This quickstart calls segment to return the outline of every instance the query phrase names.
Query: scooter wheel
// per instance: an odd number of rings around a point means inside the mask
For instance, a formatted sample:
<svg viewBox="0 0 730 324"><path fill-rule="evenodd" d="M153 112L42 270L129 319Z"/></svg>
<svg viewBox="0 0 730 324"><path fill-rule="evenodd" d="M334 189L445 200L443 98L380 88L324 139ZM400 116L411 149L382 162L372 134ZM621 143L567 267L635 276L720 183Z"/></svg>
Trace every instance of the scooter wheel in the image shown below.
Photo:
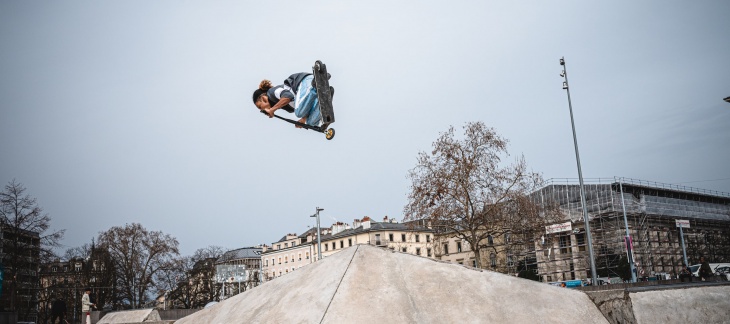
<svg viewBox="0 0 730 324"><path fill-rule="evenodd" d="M325 135L327 140L331 140L335 135L335 130L332 128L330 128L325 131Z"/></svg>

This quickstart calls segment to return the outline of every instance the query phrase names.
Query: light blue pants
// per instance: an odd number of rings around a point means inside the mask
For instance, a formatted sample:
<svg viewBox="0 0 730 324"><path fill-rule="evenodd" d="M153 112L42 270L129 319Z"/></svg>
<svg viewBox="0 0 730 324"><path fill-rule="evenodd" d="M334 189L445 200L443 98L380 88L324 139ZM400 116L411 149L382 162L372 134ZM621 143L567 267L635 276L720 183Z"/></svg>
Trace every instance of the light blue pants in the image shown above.
<svg viewBox="0 0 730 324"><path fill-rule="evenodd" d="M312 82L314 77L311 75L303 79L300 85L299 85L295 99L295 115L299 118L307 117L306 124L313 126L318 126L321 118L316 88L312 87Z"/></svg>

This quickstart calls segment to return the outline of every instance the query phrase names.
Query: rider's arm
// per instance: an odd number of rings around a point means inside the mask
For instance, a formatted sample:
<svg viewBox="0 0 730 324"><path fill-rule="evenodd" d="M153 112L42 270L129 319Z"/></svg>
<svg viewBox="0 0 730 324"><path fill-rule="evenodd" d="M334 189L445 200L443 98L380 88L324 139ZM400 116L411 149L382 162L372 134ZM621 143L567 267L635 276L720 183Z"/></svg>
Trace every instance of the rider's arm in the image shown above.
<svg viewBox="0 0 730 324"><path fill-rule="evenodd" d="M271 117L273 117L275 111L284 106L289 104L291 101L291 99L286 97L282 97L277 104L270 108L266 110L267 114Z"/></svg>

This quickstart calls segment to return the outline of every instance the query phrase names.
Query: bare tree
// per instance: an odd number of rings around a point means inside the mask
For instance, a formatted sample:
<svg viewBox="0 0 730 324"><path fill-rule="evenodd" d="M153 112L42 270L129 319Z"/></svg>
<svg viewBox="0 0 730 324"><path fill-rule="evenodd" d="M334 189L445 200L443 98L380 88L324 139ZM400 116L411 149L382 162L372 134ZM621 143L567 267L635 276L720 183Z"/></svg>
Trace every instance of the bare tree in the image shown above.
<svg viewBox="0 0 730 324"><path fill-rule="evenodd" d="M210 301L219 296L214 282L215 270L215 261L223 254L224 248L217 246L207 246L209 247L199 249L194 252L193 256L187 256L174 259L174 264L169 268L162 272L158 281L161 285L159 289L169 292L168 297L175 307L190 308L201 308Z"/></svg>
<svg viewBox="0 0 730 324"><path fill-rule="evenodd" d="M409 171L408 177L411 181L411 187L404 213L407 220L428 220L441 234L452 235L465 241L474 253L477 267L484 268L482 252L486 249L509 256L516 247L531 244L543 232L545 224L553 222L558 216L545 211L528 195L542 185L541 175L528 170L524 157L520 156L512 163L508 163L507 141L480 121L465 124L463 139L457 139L452 126L433 143L433 149L430 154L419 152L416 167Z"/></svg>
<svg viewBox="0 0 730 324"><path fill-rule="evenodd" d="M3 286L2 303L8 310L17 311L21 318L36 307L25 302L19 305L19 294L30 300L36 300L30 296L36 295L38 283L36 272L39 266L39 262L50 260L54 257L53 249L59 245L59 241L63 238L65 230L49 231L51 219L37 203L36 199L26 194L26 188L20 183L12 180L0 194L0 245L2 249L0 253L0 262L4 265L5 275L5 282Z"/></svg>
<svg viewBox="0 0 730 324"><path fill-rule="evenodd" d="M114 227L100 234L99 243L109 254L115 266L119 302L132 308L136 308L148 301L148 292L154 285L155 275L163 269L169 266L173 257L179 255L178 242L174 237L159 231L149 231L136 222L122 227Z"/></svg>

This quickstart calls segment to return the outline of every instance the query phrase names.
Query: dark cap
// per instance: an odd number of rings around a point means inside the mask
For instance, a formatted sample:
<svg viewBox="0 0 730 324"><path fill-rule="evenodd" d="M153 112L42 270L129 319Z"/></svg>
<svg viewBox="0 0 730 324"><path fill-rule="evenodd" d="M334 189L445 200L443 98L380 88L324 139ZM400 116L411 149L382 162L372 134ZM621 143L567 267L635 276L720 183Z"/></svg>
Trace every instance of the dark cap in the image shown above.
<svg viewBox="0 0 730 324"><path fill-rule="evenodd" d="M254 91L253 96L253 102L256 103L257 99L263 94L267 92L267 90L259 89L258 89Z"/></svg>

